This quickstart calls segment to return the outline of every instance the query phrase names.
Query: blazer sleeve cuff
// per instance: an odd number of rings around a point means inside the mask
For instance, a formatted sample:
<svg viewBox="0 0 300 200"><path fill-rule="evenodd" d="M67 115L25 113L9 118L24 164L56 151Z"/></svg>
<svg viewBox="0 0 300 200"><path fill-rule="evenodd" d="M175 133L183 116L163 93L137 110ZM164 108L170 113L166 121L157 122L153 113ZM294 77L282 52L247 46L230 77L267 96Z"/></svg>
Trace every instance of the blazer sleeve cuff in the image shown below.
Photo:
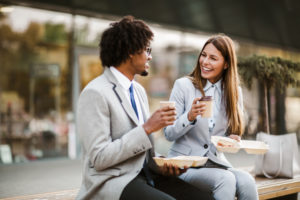
<svg viewBox="0 0 300 200"><path fill-rule="evenodd" d="M133 140L134 142L132 151L134 155L138 154L152 148L152 144L150 139L149 137L142 126L143 125L141 125L136 128L137 130L132 137L136 138Z"/></svg>
<svg viewBox="0 0 300 200"><path fill-rule="evenodd" d="M188 118L188 112L187 112L183 114L182 119L183 117L182 122L182 126L185 127L192 125L195 125L197 121L197 119L193 120L194 121L189 121Z"/></svg>

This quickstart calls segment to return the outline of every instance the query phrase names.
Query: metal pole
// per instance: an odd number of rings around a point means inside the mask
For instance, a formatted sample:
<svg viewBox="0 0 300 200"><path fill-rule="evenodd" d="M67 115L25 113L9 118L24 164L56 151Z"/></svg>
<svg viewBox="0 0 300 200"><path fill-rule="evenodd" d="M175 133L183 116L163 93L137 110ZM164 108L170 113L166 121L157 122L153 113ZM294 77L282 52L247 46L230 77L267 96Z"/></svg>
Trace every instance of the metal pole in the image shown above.
<svg viewBox="0 0 300 200"><path fill-rule="evenodd" d="M30 111L30 115L33 119L34 117L35 112L34 103L34 95L35 83L35 79L34 77L30 77L30 98L29 103L30 101L30 108L29 106Z"/></svg>

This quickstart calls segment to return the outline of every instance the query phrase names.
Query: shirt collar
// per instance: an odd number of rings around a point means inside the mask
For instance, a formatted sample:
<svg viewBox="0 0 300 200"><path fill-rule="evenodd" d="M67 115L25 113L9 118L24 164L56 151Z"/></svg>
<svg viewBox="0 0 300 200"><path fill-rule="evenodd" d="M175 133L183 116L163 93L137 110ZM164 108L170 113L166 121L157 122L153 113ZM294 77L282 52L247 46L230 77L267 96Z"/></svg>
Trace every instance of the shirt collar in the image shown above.
<svg viewBox="0 0 300 200"><path fill-rule="evenodd" d="M118 70L115 67L111 66L110 69L113 74L116 78L117 80L120 84L125 90L129 90L129 89L131 85L134 81L135 80L131 81L123 74Z"/></svg>
<svg viewBox="0 0 300 200"><path fill-rule="evenodd" d="M215 84L212 84L208 79L204 88L204 92L205 92L211 88L212 86L213 85L214 85L214 88L215 86L220 94L221 94L221 87L222 79L219 80L219 82L218 80Z"/></svg>

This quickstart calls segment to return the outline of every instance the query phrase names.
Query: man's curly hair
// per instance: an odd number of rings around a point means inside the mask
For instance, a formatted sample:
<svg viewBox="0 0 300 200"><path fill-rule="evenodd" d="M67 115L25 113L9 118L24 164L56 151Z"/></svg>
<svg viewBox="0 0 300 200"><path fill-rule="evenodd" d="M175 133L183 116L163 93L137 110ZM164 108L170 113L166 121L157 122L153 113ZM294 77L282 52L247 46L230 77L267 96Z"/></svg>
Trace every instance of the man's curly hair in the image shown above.
<svg viewBox="0 0 300 200"><path fill-rule="evenodd" d="M102 65L108 67L113 66L117 66L126 61L129 57L129 56L137 53L141 53L146 47L150 45L150 42L153 38L153 33L147 25L142 20L138 20L131 16L126 16L117 22L111 23L109 28L104 31L99 45L100 49L100 58L102 62Z"/></svg>

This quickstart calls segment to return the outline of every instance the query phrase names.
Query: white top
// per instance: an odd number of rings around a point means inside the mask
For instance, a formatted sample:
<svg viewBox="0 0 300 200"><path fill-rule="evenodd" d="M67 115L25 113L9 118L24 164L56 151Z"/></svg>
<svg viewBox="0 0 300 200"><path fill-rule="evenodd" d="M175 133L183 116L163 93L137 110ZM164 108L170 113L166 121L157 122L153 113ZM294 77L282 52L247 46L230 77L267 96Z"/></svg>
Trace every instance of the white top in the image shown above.
<svg viewBox="0 0 300 200"><path fill-rule="evenodd" d="M144 124L144 120L142 112L140 103L138 98L136 94L135 86L135 82L134 80L130 81L127 77L114 67L112 66L111 65L110 69L113 74L116 78L122 87L122 91L123 91L127 99L130 103L131 104L129 88L130 88L131 84L133 84L134 93L134 97L136 104L138 112L138 116L139 122L140 125Z"/></svg>

